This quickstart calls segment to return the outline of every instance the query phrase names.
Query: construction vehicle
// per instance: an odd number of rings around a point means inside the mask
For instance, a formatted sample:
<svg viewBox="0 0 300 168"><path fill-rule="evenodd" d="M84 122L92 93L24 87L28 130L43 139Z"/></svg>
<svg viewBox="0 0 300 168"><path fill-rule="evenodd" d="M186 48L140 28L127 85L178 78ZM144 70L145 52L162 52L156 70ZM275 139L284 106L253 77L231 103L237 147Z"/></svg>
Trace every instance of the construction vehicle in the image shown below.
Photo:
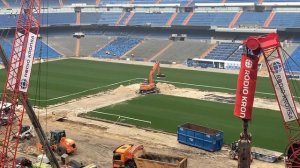
<svg viewBox="0 0 300 168"><path fill-rule="evenodd" d="M55 130L50 132L51 133L50 140L50 144L54 151L56 151L58 154L60 156L66 153L67 154L71 154L75 152L77 150L76 145L74 140L67 138L66 139L66 135L65 130Z"/></svg>
<svg viewBox="0 0 300 168"><path fill-rule="evenodd" d="M124 144L116 148L113 152L113 168L153 168L157 167L168 168L187 168L187 158L185 157L179 157L166 155L151 153L145 151L143 145Z"/></svg>
<svg viewBox="0 0 300 168"><path fill-rule="evenodd" d="M32 168L32 161L25 157L20 157L16 158L16 168Z"/></svg>
<svg viewBox="0 0 300 168"><path fill-rule="evenodd" d="M77 149L76 145L74 140L67 138L66 135L65 130L54 130L50 132L50 141L51 149L56 152L59 156L61 156L66 153L66 154L70 154L74 153ZM43 150L43 146L41 144L37 144L37 146L38 150L42 151Z"/></svg>
<svg viewBox="0 0 300 168"><path fill-rule="evenodd" d="M160 72L160 63L158 60L153 66L150 72L147 80L144 80L144 82L140 84L140 86L139 93L142 94L159 93L159 88L156 87L156 84L153 78L153 76L157 69L157 73L156 77L158 78L162 78L166 77L165 75Z"/></svg>
<svg viewBox="0 0 300 168"><path fill-rule="evenodd" d="M136 168L136 165L134 161L134 157L136 157L144 152L144 148L143 145L142 145L124 144L120 146L113 151L113 168Z"/></svg>
<svg viewBox="0 0 300 168"><path fill-rule="evenodd" d="M244 51L241 58L241 68L239 74L237 85L235 106L234 111L234 115L243 120L243 131L240 135L240 138L238 142L237 152L238 158L238 168L249 168L251 161L251 135L248 131L248 124L252 117L253 104L256 87L256 82L258 70L258 64L260 57L264 59L270 77L281 114L283 120L283 124L286 132L289 144L286 153L285 163L287 168L300 167L300 122L293 95L290 89L289 82L287 79L285 71L288 70L284 67L282 54L288 55L281 46L278 35L275 33L271 33L264 36L250 36L244 42L243 40Z"/></svg>
<svg viewBox="0 0 300 168"><path fill-rule="evenodd" d="M3 145L0 149L0 168L9 167L16 167L16 158L19 141L19 138L13 141L12 140L14 135L20 134L25 109L41 143L43 144L46 154L49 159L52 168L59 168L58 162L52 150L45 134L33 109L28 99L27 91L29 87L29 82L33 60L33 57L40 26L40 22L41 0L21 0L20 4L21 6L16 24L16 28L14 40L10 57L10 61L8 61L0 45L0 56L4 66L7 71L6 80L0 103L0 112L4 110L5 108L5 103L12 103L8 112L8 119L4 126L0 126L0 135L6 135L0 137L0 141ZM18 104L22 104L21 108L16 111L16 107ZM0 123L3 123L2 118L0 113Z"/></svg>
<svg viewBox="0 0 300 168"><path fill-rule="evenodd" d="M1 104L3 104L3 108L1 109L0 120L0 126L4 126L7 125L8 121L8 114L10 110L11 104L12 103L6 103L8 102L3 103L1 101Z"/></svg>
<svg viewBox="0 0 300 168"><path fill-rule="evenodd" d="M34 136L34 130L32 126L24 125L22 125L21 129L20 134L18 134L12 137L15 139L17 138L21 140L28 139L29 139Z"/></svg>

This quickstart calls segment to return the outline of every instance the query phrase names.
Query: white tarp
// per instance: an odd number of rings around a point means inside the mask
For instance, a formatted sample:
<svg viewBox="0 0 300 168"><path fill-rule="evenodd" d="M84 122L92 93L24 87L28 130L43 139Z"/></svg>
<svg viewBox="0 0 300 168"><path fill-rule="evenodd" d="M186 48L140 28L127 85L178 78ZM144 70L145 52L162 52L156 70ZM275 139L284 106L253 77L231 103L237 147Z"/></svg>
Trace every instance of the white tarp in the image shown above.
<svg viewBox="0 0 300 168"><path fill-rule="evenodd" d="M281 111L285 122L293 121L297 119L298 119L297 112L288 83L281 60L277 58L273 60L268 62L268 67L273 84L280 108Z"/></svg>
<svg viewBox="0 0 300 168"><path fill-rule="evenodd" d="M25 56L24 59L22 72L20 80L20 83L19 90L23 92L27 92L29 83L29 79L30 79L31 72L34 56L35 49L37 37L38 36L30 32L28 38L28 39Z"/></svg>

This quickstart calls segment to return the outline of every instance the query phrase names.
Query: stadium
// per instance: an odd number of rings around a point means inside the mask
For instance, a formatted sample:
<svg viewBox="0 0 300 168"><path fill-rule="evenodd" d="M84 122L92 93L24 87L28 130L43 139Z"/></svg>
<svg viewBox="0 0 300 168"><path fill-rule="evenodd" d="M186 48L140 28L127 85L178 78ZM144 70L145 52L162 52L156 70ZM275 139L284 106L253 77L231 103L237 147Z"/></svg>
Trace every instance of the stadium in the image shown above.
<svg viewBox="0 0 300 168"><path fill-rule="evenodd" d="M164 155L178 156L187 158L187 167L193 168L210 167L237 167L237 161L229 158L230 144L240 138L240 134L243 130L243 121L234 116L238 75L241 68L241 58L245 50L243 43L249 36L261 36L270 33L278 34L283 51L283 62L297 110L298 104L300 61L300 0L50 0L40 2L40 27L37 37L29 89L28 98L41 125L46 134L52 130L65 130L68 138L76 141L77 151L67 156L85 165L92 164L105 168L112 167L113 152L119 146L125 144L142 144L147 152L158 153ZM249 123L249 131L252 135L252 146L282 153L286 152L290 140L286 135L285 125L270 78L268 66L262 58L258 60L258 74L253 109L252 119ZM6 58L10 60L16 48L15 36L22 4L30 0L1 0L0 5L0 45ZM221 150L213 152L193 147L178 142L179 127L186 123L191 123L220 131L224 134ZM35 146L39 139L35 136L33 141L20 141L18 155L34 160L39 152ZM5 87L0 95L5 96L8 81L5 60L0 59L0 85ZM254 160L250 167L284 167L286 163L282 160L272 163ZM153 79L157 88L155 92L141 92L140 87ZM32 125L32 119L24 113L24 125ZM154 78L157 69L164 74L164 78ZM21 108L24 101L17 103L16 108ZM27 87L28 83L21 82L22 87Z"/></svg>

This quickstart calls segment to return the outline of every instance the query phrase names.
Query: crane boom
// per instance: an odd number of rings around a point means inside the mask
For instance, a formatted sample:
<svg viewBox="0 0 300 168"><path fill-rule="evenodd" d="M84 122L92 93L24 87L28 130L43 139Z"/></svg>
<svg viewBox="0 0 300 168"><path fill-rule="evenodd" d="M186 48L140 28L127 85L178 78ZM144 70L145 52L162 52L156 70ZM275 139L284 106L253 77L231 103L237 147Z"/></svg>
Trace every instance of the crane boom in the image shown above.
<svg viewBox="0 0 300 168"><path fill-rule="evenodd" d="M22 95L24 93L20 93L22 94L18 97L21 99L22 104L25 108L28 116L35 130L40 141L44 147L44 148L46 155L49 160L52 167L53 168L59 168L59 164L51 148L48 139L47 141L47 137L45 134L37 117L28 99L24 100L23 98L26 96ZM0 57L6 70L8 69L8 61L0 44Z"/></svg>
<svg viewBox="0 0 300 168"><path fill-rule="evenodd" d="M284 128L288 138L289 144L286 154L286 167L290 168L295 167L300 167L300 123L296 106L294 101L293 94L290 89L289 82L286 76L285 69L283 62L282 53L284 51L281 46L278 35L275 33L271 33L264 36L249 36L243 43L245 49L241 61L241 66L237 88L234 115L244 121L244 134L247 134L247 122L252 119L252 113L254 94L255 94L257 70L257 66L255 67L258 61L258 57L263 57L265 61L272 84L283 121ZM251 137L243 137L244 140L251 141ZM248 151L247 157L250 157ZM240 160L248 160L244 158Z"/></svg>
<svg viewBox="0 0 300 168"><path fill-rule="evenodd" d="M16 108L21 101L24 105L26 103L23 101L27 100L27 94L33 60L37 37L39 33L40 23L40 18L41 0L21 0L21 6L20 11L16 25L15 35L9 64L7 74L6 80L3 93L2 92L0 111L1 109L0 118L3 121L3 110L5 103L12 103L7 114L7 124L0 127L0 142L2 145L0 152L0 168L7 167L15 167L16 161L16 154L18 149L19 139L18 135L21 130L24 112L25 110L24 106L19 107L21 108ZM17 137L14 141L12 137Z"/></svg>

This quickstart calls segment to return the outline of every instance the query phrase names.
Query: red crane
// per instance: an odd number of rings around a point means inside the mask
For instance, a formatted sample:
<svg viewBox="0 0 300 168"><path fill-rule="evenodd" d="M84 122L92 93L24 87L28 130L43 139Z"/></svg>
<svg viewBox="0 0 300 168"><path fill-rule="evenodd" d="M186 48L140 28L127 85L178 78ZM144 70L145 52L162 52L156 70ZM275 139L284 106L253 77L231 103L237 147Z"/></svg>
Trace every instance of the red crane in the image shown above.
<svg viewBox="0 0 300 168"><path fill-rule="evenodd" d="M273 87L279 107L281 113L286 134L289 142L286 154L286 167L292 168L300 167L300 122L297 110L292 93L290 89L289 82L286 76L285 69L282 56L284 51L280 43L278 35L275 33L271 33L265 36L249 36L243 43L245 49L241 59L241 67L238 80L236 95L236 100L234 112L235 116L243 120L244 124L244 130L241 134L239 144L240 148L239 159L239 167L250 167L250 158L251 136L248 132L248 123L252 118L252 111L255 91L256 89L256 82L258 69L257 68L259 57L263 57L264 58Z"/></svg>
<svg viewBox="0 0 300 168"><path fill-rule="evenodd" d="M22 0L16 27L12 50L5 84L1 99L0 120L6 119L7 120L5 125L0 127L0 142L2 145L0 152L0 168L7 167L15 167L15 162L19 140L18 138L13 140L12 136L13 137L20 133L24 112L25 111L24 106L19 107L21 108L16 108L19 103L26 104L26 102L20 102L27 100L27 94L29 83L35 48L40 26L40 18L41 0ZM10 103L11 105L8 111L4 109L5 105ZM19 99L20 94L23 97Z"/></svg>

